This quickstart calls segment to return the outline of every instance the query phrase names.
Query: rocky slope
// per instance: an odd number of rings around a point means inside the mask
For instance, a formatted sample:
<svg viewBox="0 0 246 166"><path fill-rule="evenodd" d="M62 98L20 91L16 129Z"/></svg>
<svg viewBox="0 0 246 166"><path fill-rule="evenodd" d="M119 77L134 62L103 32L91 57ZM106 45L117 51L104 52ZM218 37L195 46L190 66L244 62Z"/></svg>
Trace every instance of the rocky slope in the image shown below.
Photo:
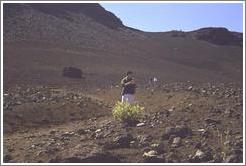
<svg viewBox="0 0 246 166"><path fill-rule="evenodd" d="M90 162L109 163L143 162L176 163L201 163L242 162L243 154L243 90L242 85L243 63L242 34L229 31L223 28L207 28L189 32L174 31L153 33L140 31L123 25L120 19L97 4L4 4L4 47L3 54L4 66L3 113L4 145L3 149L4 162L9 163L17 162L22 163L62 163ZM138 86L136 98L140 105L146 107L138 118L137 124L130 126L112 118L112 109L114 105L120 98L120 89L119 82L122 76L127 70L133 70L135 75ZM76 79L65 77L63 71L67 69L76 69L82 76ZM158 85L154 88L149 85L149 79L154 76L158 77Z"/></svg>
<svg viewBox="0 0 246 166"><path fill-rule="evenodd" d="M79 162L85 162L96 163L141 162L176 163L183 162L201 163L242 162L243 154L243 132L242 128L243 120L243 114L242 109L243 105L242 94L242 89L238 88L235 84L213 84L209 83L200 85L185 82L187 83L179 83L165 84L151 92L147 89L139 89L137 96L138 100L145 109L138 118L139 122L133 126L128 126L121 122L114 119L111 114L113 103L117 101L118 96L120 89L116 87L83 93L80 89L72 89L52 87L44 87L29 88L17 87L4 92L4 162L30 162L34 163L41 162L66 162L70 163Z"/></svg>
<svg viewBox="0 0 246 166"><path fill-rule="evenodd" d="M140 81L144 82L154 75L158 76L161 79L171 81L189 80L198 81L209 81L209 80L226 82L231 81L242 82L242 34L228 31L224 28L206 28L191 32L178 32L180 31L148 33L137 30L124 26L118 17L107 11L97 4L4 4L4 74L4 80L7 84L30 83L43 84L50 83L67 82L61 75L62 69L67 66L77 67L89 75L88 80L92 85L96 80L100 80L105 78L111 82L116 83L120 78L122 74L128 69L133 70L138 74ZM101 80L99 84L104 84Z"/></svg>

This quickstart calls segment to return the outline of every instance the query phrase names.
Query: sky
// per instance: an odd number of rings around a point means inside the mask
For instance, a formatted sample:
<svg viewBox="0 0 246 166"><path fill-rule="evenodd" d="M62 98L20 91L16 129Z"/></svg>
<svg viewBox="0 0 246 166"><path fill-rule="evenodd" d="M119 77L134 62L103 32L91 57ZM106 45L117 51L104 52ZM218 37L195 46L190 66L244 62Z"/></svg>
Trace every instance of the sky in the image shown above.
<svg viewBox="0 0 246 166"><path fill-rule="evenodd" d="M145 31L154 32L160 32L174 30L190 31L205 27L224 27L232 31L243 32L243 3L100 3L105 9L113 13L122 20L123 24L127 26Z"/></svg>

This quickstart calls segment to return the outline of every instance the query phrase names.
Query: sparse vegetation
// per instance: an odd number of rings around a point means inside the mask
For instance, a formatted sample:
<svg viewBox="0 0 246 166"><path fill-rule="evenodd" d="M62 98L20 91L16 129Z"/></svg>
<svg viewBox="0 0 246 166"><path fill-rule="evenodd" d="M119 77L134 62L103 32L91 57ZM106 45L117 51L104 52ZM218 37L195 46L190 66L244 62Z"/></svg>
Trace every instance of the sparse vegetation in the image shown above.
<svg viewBox="0 0 246 166"><path fill-rule="evenodd" d="M124 122L129 122L136 121L140 112L145 108L143 107L142 107L138 104L130 104L127 102L120 102L118 101L115 106L113 110L113 117L118 120L120 120Z"/></svg>

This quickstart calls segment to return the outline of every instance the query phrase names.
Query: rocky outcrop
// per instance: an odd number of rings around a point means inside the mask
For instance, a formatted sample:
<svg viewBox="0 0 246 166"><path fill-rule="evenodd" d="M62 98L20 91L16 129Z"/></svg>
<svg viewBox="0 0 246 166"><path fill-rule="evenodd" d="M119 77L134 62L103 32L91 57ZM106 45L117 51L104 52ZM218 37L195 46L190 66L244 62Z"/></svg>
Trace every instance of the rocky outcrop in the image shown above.
<svg viewBox="0 0 246 166"><path fill-rule="evenodd" d="M192 34L196 39L200 40L204 40L212 43L218 45L230 45L239 46L243 46L243 37L242 33L232 32L225 28L203 28L192 32Z"/></svg>

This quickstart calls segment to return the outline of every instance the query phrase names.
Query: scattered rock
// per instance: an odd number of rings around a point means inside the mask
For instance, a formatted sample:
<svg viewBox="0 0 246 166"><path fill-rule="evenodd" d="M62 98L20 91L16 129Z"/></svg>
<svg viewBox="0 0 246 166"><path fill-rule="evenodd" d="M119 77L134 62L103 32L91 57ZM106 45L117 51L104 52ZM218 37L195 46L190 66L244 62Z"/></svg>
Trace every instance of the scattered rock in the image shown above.
<svg viewBox="0 0 246 166"><path fill-rule="evenodd" d="M130 147L130 143L133 139L132 135L130 134L125 134L123 135L117 136L113 141L114 145L116 145L116 147L121 148L128 148Z"/></svg>
<svg viewBox="0 0 246 166"><path fill-rule="evenodd" d="M165 162L165 160L162 156L158 156L158 153L156 151L152 150L147 152L146 152L143 154L144 162L149 163L161 163Z"/></svg>
<svg viewBox="0 0 246 166"><path fill-rule="evenodd" d="M164 144L166 143L163 142L159 143L150 144L152 145L150 146L152 150L156 151L158 154L163 153L165 152L165 148L169 147L168 146L168 143Z"/></svg>
<svg viewBox="0 0 246 166"><path fill-rule="evenodd" d="M206 118L205 120L206 124L210 125L211 124L216 124L214 125L219 124L222 122L219 120L213 120L215 119Z"/></svg>
<svg viewBox="0 0 246 166"><path fill-rule="evenodd" d="M144 147L149 146L149 144L152 140L153 139L151 135L139 135L138 137L137 135L137 140L139 144L139 147Z"/></svg>
<svg viewBox="0 0 246 166"><path fill-rule="evenodd" d="M138 127L145 126L145 123L138 123L136 126Z"/></svg>
<svg viewBox="0 0 246 166"><path fill-rule="evenodd" d="M73 132L66 132L60 135L63 137L70 137L75 135L75 133Z"/></svg>
<svg viewBox="0 0 246 166"><path fill-rule="evenodd" d="M198 149L195 154L191 159L190 162L207 162L212 159L213 155L212 157L210 152L205 152L200 149Z"/></svg>
<svg viewBox="0 0 246 166"><path fill-rule="evenodd" d="M179 137L175 137L173 140L173 142L171 146L171 147L176 148L180 146L181 144L181 138Z"/></svg>
<svg viewBox="0 0 246 166"><path fill-rule="evenodd" d="M170 139L168 138L172 135L183 138L188 136L192 135L192 130L186 126L184 125L179 125L174 128L172 127L167 127L165 130L164 135L163 133L162 137L164 140Z"/></svg>
<svg viewBox="0 0 246 166"><path fill-rule="evenodd" d="M172 112L175 110L175 107L173 106L167 111Z"/></svg>
<svg viewBox="0 0 246 166"><path fill-rule="evenodd" d="M189 86L188 89L189 91L193 89L193 86Z"/></svg>

